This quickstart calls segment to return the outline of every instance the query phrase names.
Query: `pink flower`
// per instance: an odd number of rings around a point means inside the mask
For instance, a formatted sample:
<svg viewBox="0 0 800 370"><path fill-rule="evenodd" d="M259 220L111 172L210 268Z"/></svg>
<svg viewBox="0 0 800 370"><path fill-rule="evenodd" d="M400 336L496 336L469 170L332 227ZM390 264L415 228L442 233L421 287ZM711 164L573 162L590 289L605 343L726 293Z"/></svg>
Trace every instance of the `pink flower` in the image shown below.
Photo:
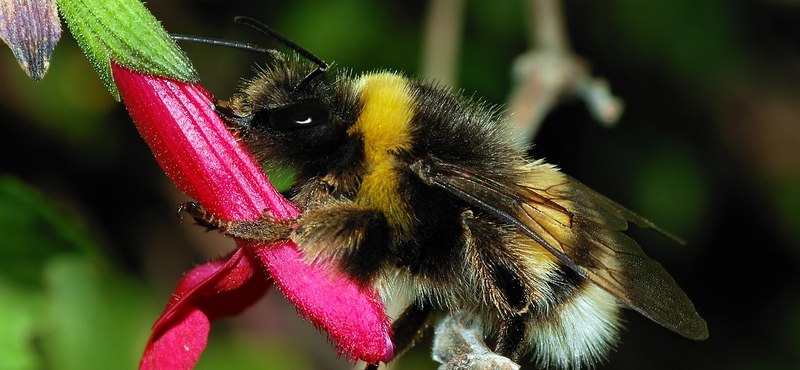
<svg viewBox="0 0 800 370"><path fill-rule="evenodd" d="M210 321L223 316L236 315L261 298L273 282L297 308L299 313L319 328L324 329L335 342L337 351L351 359L360 359L369 363L390 360L393 356L389 319L376 292L362 289L344 276L330 268L319 264L307 265L293 243L261 244L237 240L236 249L230 255L194 268L180 280L165 310L155 324L139 369L192 369L206 345ZM142 74L127 69L112 62L113 78L136 126L166 173L179 188L202 204L207 211L223 219L256 220L265 209L275 218L290 218L298 215L298 210L274 190L258 166L229 133L225 125L214 112L210 95L200 86Z"/></svg>

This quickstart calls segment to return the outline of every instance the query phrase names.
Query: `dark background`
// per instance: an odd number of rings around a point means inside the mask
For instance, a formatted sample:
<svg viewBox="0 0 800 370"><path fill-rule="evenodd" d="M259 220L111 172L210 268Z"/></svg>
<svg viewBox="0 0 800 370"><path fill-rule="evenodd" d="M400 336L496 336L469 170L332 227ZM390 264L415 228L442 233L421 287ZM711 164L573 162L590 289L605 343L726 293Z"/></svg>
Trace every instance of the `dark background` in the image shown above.
<svg viewBox="0 0 800 370"><path fill-rule="evenodd" d="M628 329L603 369L794 369L800 364L800 307L798 268L800 247L800 2L787 0L679 0L656 2L612 0L603 2L565 1L565 11L573 49L591 63L595 74L609 79L613 92L624 100L627 108L618 126L609 130L595 123L580 101L566 101L548 116L530 154L558 164L564 171L687 240L680 246L653 232L633 231L643 248L670 271L708 322L711 338L701 343L684 339L628 310ZM155 318L183 272L232 248L231 242L177 221L173 211L186 198L166 179L120 104L114 102L65 29L43 82L28 80L8 51L0 57L0 312L0 369L135 368ZM273 47L268 39L232 22L234 15L247 15L260 19L326 60L358 73L378 69L400 70L418 76L427 3L416 1L154 1L147 5L170 32L240 40ZM198 369L351 368L307 322L301 321L277 291L241 317L217 322ZM511 63L528 48L526 8L524 2L471 2L467 4L457 87L500 105L511 90ZM252 53L200 45L185 45L206 87L220 97L227 98L264 58ZM397 368L434 368L428 338L398 362Z"/></svg>

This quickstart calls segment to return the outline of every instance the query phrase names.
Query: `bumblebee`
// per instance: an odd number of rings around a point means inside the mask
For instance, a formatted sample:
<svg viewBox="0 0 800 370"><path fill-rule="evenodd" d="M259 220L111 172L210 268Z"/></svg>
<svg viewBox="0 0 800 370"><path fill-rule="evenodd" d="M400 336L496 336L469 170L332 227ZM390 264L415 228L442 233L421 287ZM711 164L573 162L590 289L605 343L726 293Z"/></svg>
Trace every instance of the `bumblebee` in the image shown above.
<svg viewBox="0 0 800 370"><path fill-rule="evenodd" d="M298 52L289 56L270 49L271 61L230 100L219 102L217 111L261 164L293 167L298 174L288 196L303 211L301 217L288 223L263 218L257 221L218 220L195 208L195 218L236 238L265 241L292 239L311 261L327 260L362 286L377 286L385 297L409 294L412 302L393 324L395 351L399 354L412 345L435 310L469 312L487 323L486 336L493 339L495 352L516 361L530 350L539 366L558 368L590 367L605 357L618 341L622 308L627 306L684 337L701 341L709 336L706 324L689 299L659 263L649 258L635 241L623 233L630 223L660 231L650 222L601 195L542 160L531 159L515 145L511 127L497 109L472 100L448 88L387 71L362 74L329 73L327 63L255 20L240 17L236 20L261 30Z"/></svg>

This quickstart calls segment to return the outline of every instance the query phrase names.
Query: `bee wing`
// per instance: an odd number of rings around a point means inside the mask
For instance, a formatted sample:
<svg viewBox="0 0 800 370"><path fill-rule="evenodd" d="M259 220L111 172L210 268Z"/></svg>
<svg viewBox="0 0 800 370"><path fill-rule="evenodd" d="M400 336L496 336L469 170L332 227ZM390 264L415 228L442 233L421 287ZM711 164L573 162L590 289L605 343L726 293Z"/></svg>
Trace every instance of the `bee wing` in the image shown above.
<svg viewBox="0 0 800 370"><path fill-rule="evenodd" d="M471 204L513 225L554 255L564 264L618 298L640 313L663 326L687 338L701 340L708 337L707 324L698 314L690 300L661 265L648 257L634 240L622 233L630 221L642 227L656 228L652 223L599 194L547 164L540 162L520 164L519 173L525 174L513 181L504 182L480 175L466 168L430 158L412 163L412 171L428 184L442 188Z"/></svg>

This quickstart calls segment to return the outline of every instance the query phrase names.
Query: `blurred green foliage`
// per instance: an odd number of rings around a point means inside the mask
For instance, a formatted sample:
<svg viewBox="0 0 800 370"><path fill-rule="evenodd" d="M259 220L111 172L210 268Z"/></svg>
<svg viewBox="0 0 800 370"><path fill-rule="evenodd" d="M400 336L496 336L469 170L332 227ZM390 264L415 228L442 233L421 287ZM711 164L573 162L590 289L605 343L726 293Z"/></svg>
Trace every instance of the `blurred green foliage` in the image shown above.
<svg viewBox="0 0 800 370"><path fill-rule="evenodd" d="M115 106L113 99L107 99L107 93L93 73L86 57L73 45L64 46L68 43L62 40L54 52L54 60L51 64L47 77L38 83L32 81L23 74L19 74L13 64L13 59L4 54L2 60L3 82L15 87L11 89L3 89L0 95L4 101L4 109L14 115L3 121L10 123L32 125L38 129L36 134L60 138L64 145L82 148L86 145L102 144L101 135L104 131L102 118ZM17 116L24 117L24 120L11 120ZM68 39L70 35L66 34L61 38Z"/></svg>
<svg viewBox="0 0 800 370"><path fill-rule="evenodd" d="M136 349L147 338L149 322L156 311L141 282L123 274L114 266L109 265L78 215L61 209L54 202L23 183L9 176L2 176L0 180L0 250L4 254L0 266L0 369L58 369L113 368L123 363L132 368L139 360Z"/></svg>
<svg viewBox="0 0 800 370"><path fill-rule="evenodd" d="M712 339L699 343L687 341L629 311L629 329L605 369L790 369L800 362L800 283L800 111L794 98L800 91L798 35L800 31L800 6L797 2L752 0L662 1L615 0L602 2L564 1L571 44L626 102L626 112L616 129L604 129L592 121L582 104L567 101L550 114L530 153L556 163L566 172L688 241L683 247L650 232L637 233L646 251L661 261L684 288L708 322ZM49 72L39 84L27 79L8 51L0 57L0 115L4 131L0 138L0 370L135 368L153 323L180 275L194 265L229 250L230 244L174 220L174 209L185 197L177 194L158 167L121 106L115 103L67 32L55 51ZM425 3L418 1L201 1L189 2L150 2L146 4L170 32L246 41L272 47L270 40L232 22L236 14L260 19L339 68L358 72L392 68L418 76ZM325 339L287 309L272 305L253 308L258 314L215 323L207 350L197 369L338 369L353 368L344 360L337 361ZM509 92L511 63L528 48L526 3L473 1L467 3L458 87L493 104L502 104ZM256 65L267 62L262 55L201 45L184 45L207 88L224 99ZM425 341L398 362L398 368L436 368L429 355L431 342Z"/></svg>

